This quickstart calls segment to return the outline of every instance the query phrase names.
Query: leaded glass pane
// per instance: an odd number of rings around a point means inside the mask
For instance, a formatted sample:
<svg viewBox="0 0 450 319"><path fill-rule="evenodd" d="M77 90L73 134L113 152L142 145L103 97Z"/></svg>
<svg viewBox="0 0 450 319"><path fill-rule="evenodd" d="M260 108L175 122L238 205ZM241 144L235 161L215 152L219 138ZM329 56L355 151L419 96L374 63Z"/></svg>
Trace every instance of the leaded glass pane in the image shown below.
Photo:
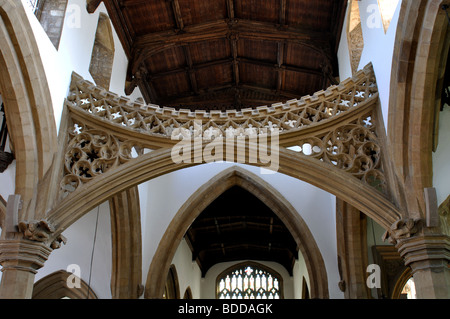
<svg viewBox="0 0 450 319"><path fill-rule="evenodd" d="M252 265L245 265L228 273L224 274L222 278L218 278L218 299L280 299L280 282L276 275Z"/></svg>

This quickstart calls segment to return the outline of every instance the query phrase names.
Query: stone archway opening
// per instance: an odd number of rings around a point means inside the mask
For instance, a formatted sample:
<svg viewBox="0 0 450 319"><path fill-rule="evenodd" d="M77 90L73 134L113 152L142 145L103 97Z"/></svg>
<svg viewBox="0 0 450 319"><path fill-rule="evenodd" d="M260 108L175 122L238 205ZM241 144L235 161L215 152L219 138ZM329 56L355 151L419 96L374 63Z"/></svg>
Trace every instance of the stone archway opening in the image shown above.
<svg viewBox="0 0 450 319"><path fill-rule="evenodd" d="M298 213L280 193L259 177L239 167L232 167L219 174L201 187L185 202L169 225L159 244L151 263L147 277L145 298L161 298L165 284L165 280L160 280L167 277L168 270L179 244L194 222L208 206L228 190L236 186L246 190L267 206L283 223L292 236L304 258L311 281L310 293L313 298L328 298L328 283L324 261L311 233L306 224Z"/></svg>

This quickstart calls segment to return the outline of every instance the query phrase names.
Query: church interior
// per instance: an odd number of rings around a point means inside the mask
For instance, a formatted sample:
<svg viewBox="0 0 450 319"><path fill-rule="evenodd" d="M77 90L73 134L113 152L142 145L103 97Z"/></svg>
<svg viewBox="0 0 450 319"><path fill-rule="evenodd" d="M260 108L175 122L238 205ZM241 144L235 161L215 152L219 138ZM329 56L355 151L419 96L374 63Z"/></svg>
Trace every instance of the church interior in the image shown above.
<svg viewBox="0 0 450 319"><path fill-rule="evenodd" d="M213 0L0 0L0 106L0 299L450 299L450 126L450 12L450 0Z"/></svg>

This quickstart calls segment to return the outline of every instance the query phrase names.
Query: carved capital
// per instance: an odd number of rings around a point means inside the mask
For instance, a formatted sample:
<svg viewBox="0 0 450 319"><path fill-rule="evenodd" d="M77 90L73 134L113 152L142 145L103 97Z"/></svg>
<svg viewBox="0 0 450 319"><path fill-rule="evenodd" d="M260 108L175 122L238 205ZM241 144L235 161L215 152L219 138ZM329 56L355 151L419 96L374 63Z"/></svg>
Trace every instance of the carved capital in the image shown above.
<svg viewBox="0 0 450 319"><path fill-rule="evenodd" d="M2 271L12 269L29 272L35 274L39 268L43 267L44 263L48 258L52 250L52 249L43 243L23 240L2 240L0 243L0 263L3 267Z"/></svg>
<svg viewBox="0 0 450 319"><path fill-rule="evenodd" d="M405 265L410 266L413 273L421 270L432 269L436 272L442 271L444 269L448 269L450 264L450 236L442 235L434 234L436 235L417 236L402 240L396 246L401 256L405 261Z"/></svg>
<svg viewBox="0 0 450 319"><path fill-rule="evenodd" d="M67 240L63 235L59 235L55 238L52 237L52 235L55 231L54 227L45 220L35 221L21 221L18 225L19 231L23 233L24 238L30 240L44 243L49 244L51 249L55 249L60 248L61 244L62 243L66 244Z"/></svg>
<svg viewBox="0 0 450 319"><path fill-rule="evenodd" d="M419 232L422 227L422 220L420 219L404 218L406 219L401 219L395 222L390 228L390 229L385 232L382 238L383 240L395 245L401 240L409 238Z"/></svg>

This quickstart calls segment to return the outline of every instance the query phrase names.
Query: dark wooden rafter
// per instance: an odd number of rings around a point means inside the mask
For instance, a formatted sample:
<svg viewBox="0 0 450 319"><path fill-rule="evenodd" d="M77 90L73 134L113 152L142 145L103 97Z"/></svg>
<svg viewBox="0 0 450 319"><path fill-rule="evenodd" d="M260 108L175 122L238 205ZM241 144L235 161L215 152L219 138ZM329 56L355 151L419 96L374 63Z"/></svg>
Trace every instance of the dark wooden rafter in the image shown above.
<svg viewBox="0 0 450 319"><path fill-rule="evenodd" d="M238 34L240 38L263 40L283 40L308 45L308 47L314 49L319 53L324 55L328 55L330 34L326 33L289 27L281 28L269 23L254 21L233 19L233 21L222 20L204 23L185 27L182 32L173 30L151 33L151 34L138 37L135 42L134 53L129 63L129 74L133 74L137 69L148 57L172 47L192 43L221 39L226 38L230 38L230 34Z"/></svg>
<svg viewBox="0 0 450 319"><path fill-rule="evenodd" d="M303 73L311 74L320 76L323 75L323 70L319 69L315 69L306 67L301 67L283 64L284 47L284 43L279 43L279 49L280 51L277 63L272 63L250 58L238 57L234 55L238 53L233 53L233 57L210 61L197 64L193 64L191 59L187 54L186 56L188 63L187 68L174 69L157 73L153 73L150 78L154 79L159 78L179 73L183 73L189 70L198 70L209 67L219 65L230 65L235 66L244 63L265 66L263 67L271 68L280 69L281 71L286 70ZM235 86L239 85L238 73L235 79ZM184 51L188 51L187 46L183 46ZM233 40L232 43L236 43Z"/></svg>
<svg viewBox="0 0 450 319"><path fill-rule="evenodd" d="M223 97L232 94L239 94L240 99L244 99L246 95L253 95L258 96L252 98L255 104L262 105L269 105L273 103L273 101L285 101L298 98L298 93L283 90L277 91L273 89L260 87L248 84L240 84L237 88L233 83L220 86L201 90L199 90L197 95L193 95L189 93L181 94L171 98L163 99L159 99L160 104L167 106L169 105L174 106L178 105L191 106L202 105L209 101L211 101L208 104L232 103L236 98L236 96L225 98Z"/></svg>
<svg viewBox="0 0 450 319"><path fill-rule="evenodd" d="M263 203L256 198L237 187L233 187L217 198L217 202L214 202L196 218L189 229L185 234L186 241L192 252L192 260L197 262L204 275L214 263L230 260L248 259L263 260L275 260L284 266L291 274L293 264L297 258L298 249L297 244L283 222ZM231 209L232 205L229 196L239 199L239 203L246 199L245 203L242 208Z"/></svg>
<svg viewBox="0 0 450 319"><path fill-rule="evenodd" d="M165 0L171 3L172 8L175 20L177 27L175 30L183 30L184 26L183 18L182 17L180 7L178 0Z"/></svg>
<svg viewBox="0 0 450 319"><path fill-rule="evenodd" d="M279 20L279 24L282 26L286 25L286 0L280 0L280 7Z"/></svg>
<svg viewBox="0 0 450 319"><path fill-rule="evenodd" d="M283 68L284 61L285 43L284 41L281 41L277 43L278 48L277 49L277 70L278 68L277 75L277 92L280 92L282 87L282 83L285 71L286 68Z"/></svg>

